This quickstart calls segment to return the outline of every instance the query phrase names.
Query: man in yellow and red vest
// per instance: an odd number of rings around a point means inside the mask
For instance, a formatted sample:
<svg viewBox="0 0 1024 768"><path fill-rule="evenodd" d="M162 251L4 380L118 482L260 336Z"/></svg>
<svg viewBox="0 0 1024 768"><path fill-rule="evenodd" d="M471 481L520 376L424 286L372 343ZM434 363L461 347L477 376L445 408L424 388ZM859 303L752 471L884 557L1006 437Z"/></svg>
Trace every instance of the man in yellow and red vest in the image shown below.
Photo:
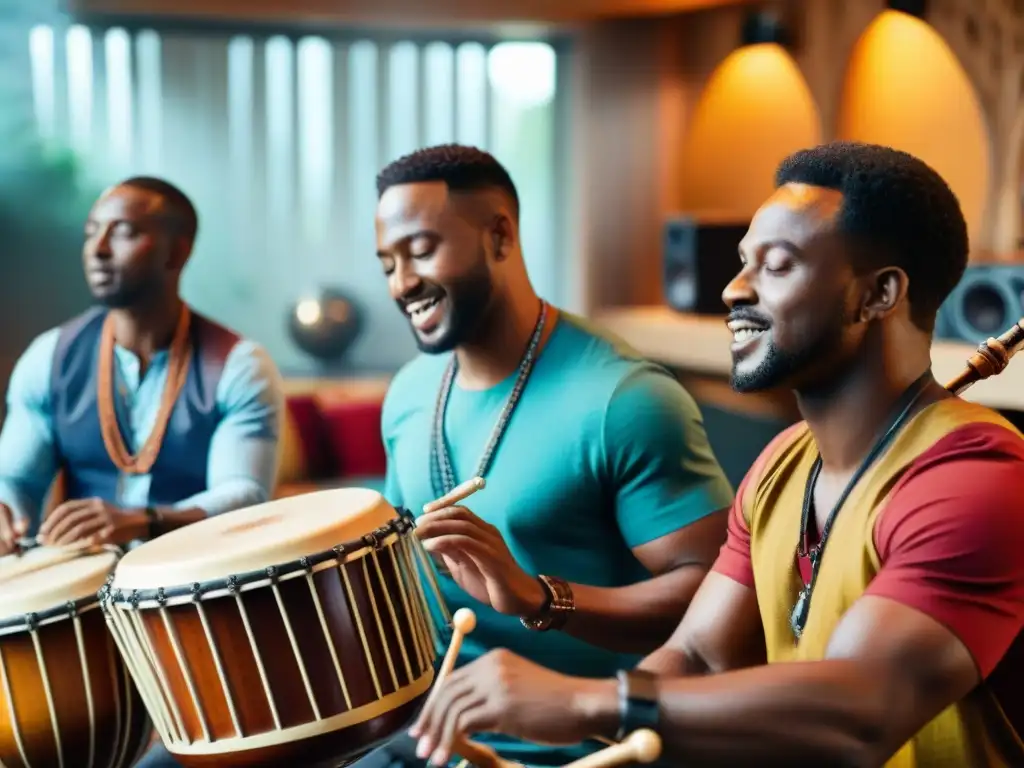
<svg viewBox="0 0 1024 768"><path fill-rule="evenodd" d="M569 743L597 735L615 738L644 726L660 733L667 764L687 766L888 766L892 768L1024 767L1024 437L998 413L953 396L931 376L930 348L937 310L966 270L968 231L955 195L935 171L906 153L875 145L835 143L796 153L779 166L776 191L755 216L740 248L740 271L722 295L730 311L734 388L748 392L784 387L795 391L804 420L776 437L747 474L732 510L727 542L672 639L637 667L606 680L565 677L499 650L452 674L412 727L420 757L448 760L459 737L495 730L544 743Z"/></svg>

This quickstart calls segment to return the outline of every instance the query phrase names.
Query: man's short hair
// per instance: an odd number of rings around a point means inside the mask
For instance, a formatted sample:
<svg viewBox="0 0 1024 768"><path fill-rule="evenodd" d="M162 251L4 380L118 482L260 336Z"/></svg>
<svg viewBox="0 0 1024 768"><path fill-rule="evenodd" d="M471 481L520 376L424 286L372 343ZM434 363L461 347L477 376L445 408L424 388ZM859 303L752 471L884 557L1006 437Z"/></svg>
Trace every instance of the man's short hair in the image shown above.
<svg viewBox="0 0 1024 768"><path fill-rule="evenodd" d="M514 216L519 217L519 200L516 188L507 170L490 154L477 148L456 144L445 144L417 150L390 163L377 176L377 190L380 197L391 187L404 184L442 181L451 190L457 192L467 192L498 188L504 192L512 201Z"/></svg>
<svg viewBox="0 0 1024 768"><path fill-rule="evenodd" d="M136 176L120 182L118 186L128 187L145 190L159 195L163 198L169 218L179 230L180 234L187 238L190 242L194 242L198 229L198 216L195 208L188 196L177 187L169 182L155 177L143 176Z"/></svg>
<svg viewBox="0 0 1024 768"><path fill-rule="evenodd" d="M837 218L837 230L863 247L864 260L857 267L872 269L889 264L903 268L909 279L908 293L913 321L924 330L932 331L939 308L963 276L968 262L969 245L967 227L958 199L943 178L923 161L905 152L878 145L850 142L835 142L796 152L782 162L776 173L775 184L801 183L838 190L843 199Z"/></svg>

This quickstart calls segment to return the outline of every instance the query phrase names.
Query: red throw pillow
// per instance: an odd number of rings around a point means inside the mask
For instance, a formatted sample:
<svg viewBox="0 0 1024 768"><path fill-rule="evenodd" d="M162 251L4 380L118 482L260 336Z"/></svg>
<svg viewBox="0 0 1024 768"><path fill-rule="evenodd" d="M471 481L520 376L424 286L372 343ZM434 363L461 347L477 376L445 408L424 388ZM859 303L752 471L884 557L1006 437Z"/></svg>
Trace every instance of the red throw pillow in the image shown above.
<svg viewBox="0 0 1024 768"><path fill-rule="evenodd" d="M381 436L382 401L355 401L322 406L321 410L326 428L341 477L383 477L386 472L386 456Z"/></svg>
<svg viewBox="0 0 1024 768"><path fill-rule="evenodd" d="M313 480L327 479L339 473L337 458L333 454L331 439L323 415L314 395L297 395L286 398L286 406L298 435L309 478Z"/></svg>

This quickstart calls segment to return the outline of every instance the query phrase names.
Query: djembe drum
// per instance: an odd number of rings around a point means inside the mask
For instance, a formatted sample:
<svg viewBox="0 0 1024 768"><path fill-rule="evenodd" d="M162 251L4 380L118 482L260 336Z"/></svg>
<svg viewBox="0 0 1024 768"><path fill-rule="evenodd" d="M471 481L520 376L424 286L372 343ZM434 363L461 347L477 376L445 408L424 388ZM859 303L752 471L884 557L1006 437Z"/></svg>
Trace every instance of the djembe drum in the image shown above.
<svg viewBox="0 0 1024 768"><path fill-rule="evenodd" d="M119 554L116 550L34 547L19 554L0 557L0 765L10 768L64 767L71 768L126 768L138 760L146 744L151 728L146 710L106 628L97 593L114 568Z"/></svg>
<svg viewBox="0 0 1024 768"><path fill-rule="evenodd" d="M423 577L426 556L412 532L412 524L373 490L339 489L286 498L207 519L144 544L122 558L102 598L108 622L168 751L184 766L340 765L353 760L407 724L433 681L439 638L427 593L431 589L447 620L431 570Z"/></svg>

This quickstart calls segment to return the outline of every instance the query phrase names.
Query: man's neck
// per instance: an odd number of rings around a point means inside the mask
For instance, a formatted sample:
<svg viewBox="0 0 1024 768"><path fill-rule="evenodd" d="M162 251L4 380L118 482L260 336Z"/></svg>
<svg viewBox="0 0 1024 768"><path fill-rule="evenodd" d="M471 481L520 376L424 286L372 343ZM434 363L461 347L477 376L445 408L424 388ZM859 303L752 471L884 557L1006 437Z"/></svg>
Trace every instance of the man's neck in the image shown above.
<svg viewBox="0 0 1024 768"><path fill-rule="evenodd" d="M867 356L854 367L844 373L841 381L826 391L814 394L797 392L798 406L814 437L825 469L839 474L854 471L889 425L901 397L930 367L930 355L906 355L904 359L886 360L884 355ZM944 396L936 383L919 402L920 407Z"/></svg>
<svg viewBox="0 0 1024 768"><path fill-rule="evenodd" d="M458 347L456 351L459 367L457 379L458 384L465 389L480 390L495 386L516 371L521 363L537 324L541 307L540 298L532 293L509 303L491 316L473 341ZM548 305L544 330L537 351L544 345L555 323L556 310Z"/></svg>
<svg viewBox="0 0 1024 768"><path fill-rule="evenodd" d="M184 305L178 296L154 300L141 307L111 309L110 314L113 319L115 340L118 345L134 354L143 361L147 361L157 352L170 346L177 328Z"/></svg>

